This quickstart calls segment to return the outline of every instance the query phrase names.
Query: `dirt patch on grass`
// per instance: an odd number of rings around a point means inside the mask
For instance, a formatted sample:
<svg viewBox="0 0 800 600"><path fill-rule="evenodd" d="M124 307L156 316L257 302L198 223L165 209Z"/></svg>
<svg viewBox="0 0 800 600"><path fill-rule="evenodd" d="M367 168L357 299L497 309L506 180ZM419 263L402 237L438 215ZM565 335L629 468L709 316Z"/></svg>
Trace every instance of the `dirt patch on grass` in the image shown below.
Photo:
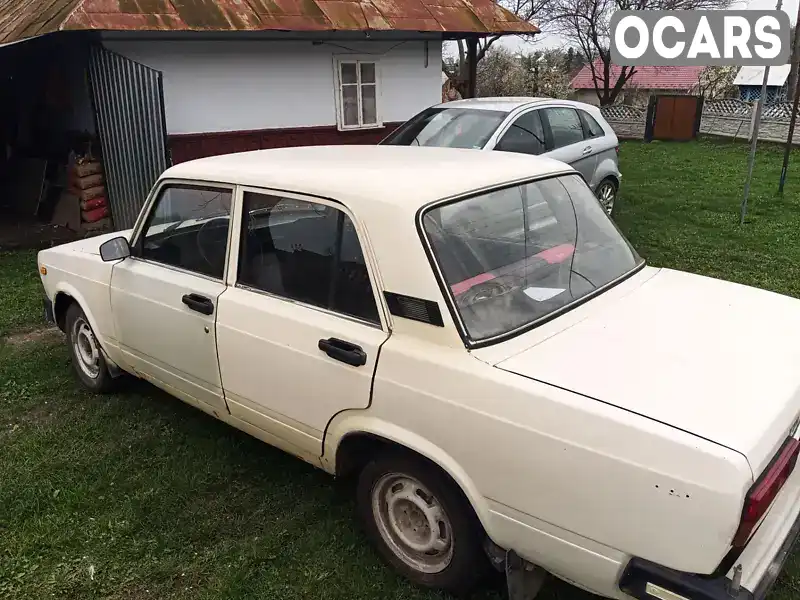
<svg viewBox="0 0 800 600"><path fill-rule="evenodd" d="M21 346L37 342L45 342L54 341L64 335L57 327L53 326L54 327L40 328L13 333L1 338L3 343L13 346Z"/></svg>

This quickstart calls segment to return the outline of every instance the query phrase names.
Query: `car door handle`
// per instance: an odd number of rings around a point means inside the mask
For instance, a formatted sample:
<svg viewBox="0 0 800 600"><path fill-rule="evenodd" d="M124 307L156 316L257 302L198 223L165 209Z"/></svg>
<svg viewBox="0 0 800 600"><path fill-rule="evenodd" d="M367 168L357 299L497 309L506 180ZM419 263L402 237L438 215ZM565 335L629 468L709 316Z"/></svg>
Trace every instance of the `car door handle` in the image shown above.
<svg viewBox="0 0 800 600"><path fill-rule="evenodd" d="M592 151L592 147L590 146L588 146L584 148L582 152L583 155L587 155L591 153Z"/></svg>
<svg viewBox="0 0 800 600"><path fill-rule="evenodd" d="M320 339L318 343L318 348L332 358L350 365L358 367L366 364L367 355L360 346L335 338L329 338L327 339Z"/></svg>
<svg viewBox="0 0 800 600"><path fill-rule="evenodd" d="M183 296L181 301L191 309L202 314L209 315L213 314L214 310L213 302L208 298L195 293L191 293Z"/></svg>

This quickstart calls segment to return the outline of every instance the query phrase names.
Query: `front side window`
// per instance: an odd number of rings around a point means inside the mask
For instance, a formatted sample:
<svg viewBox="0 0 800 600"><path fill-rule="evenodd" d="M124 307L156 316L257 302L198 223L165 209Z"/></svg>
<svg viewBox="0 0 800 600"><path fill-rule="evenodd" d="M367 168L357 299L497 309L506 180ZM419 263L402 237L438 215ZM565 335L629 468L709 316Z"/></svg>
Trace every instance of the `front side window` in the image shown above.
<svg viewBox="0 0 800 600"><path fill-rule="evenodd" d="M215 278L223 279L230 222L232 189L187 185L169 185L162 188L149 216L133 253L145 259Z"/></svg>
<svg viewBox="0 0 800 600"><path fill-rule="evenodd" d="M485 145L506 117L507 112L477 109L449 108L430 108L418 115L397 130L381 143L387 145L426 146L481 149Z"/></svg>
<svg viewBox="0 0 800 600"><path fill-rule="evenodd" d="M477 342L512 332L566 307L583 297L633 271L642 261L609 218L579 175L569 174L494 191L430 209L423 216L423 226L437 263L470 338Z"/></svg>
<svg viewBox="0 0 800 600"><path fill-rule="evenodd" d="M336 78L338 82L337 115L340 128L349 129L375 127L380 125L378 113L378 91L377 62L371 61L341 59L336 62Z"/></svg>
<svg viewBox="0 0 800 600"><path fill-rule="evenodd" d="M546 118L551 132L554 148L559 148L583 141L584 137L582 125L576 110L571 108L559 107L542 109L543 118Z"/></svg>
<svg viewBox="0 0 800 600"><path fill-rule="evenodd" d="M238 278L240 284L289 299L320 307L377 324L380 320L365 260L354 225L345 213L331 206L261 193L245 192Z"/></svg>
<svg viewBox="0 0 800 600"><path fill-rule="evenodd" d="M497 150L538 155L544 153L546 150L545 138L539 114L539 111L531 111L522 115L514 121L498 143L496 147Z"/></svg>

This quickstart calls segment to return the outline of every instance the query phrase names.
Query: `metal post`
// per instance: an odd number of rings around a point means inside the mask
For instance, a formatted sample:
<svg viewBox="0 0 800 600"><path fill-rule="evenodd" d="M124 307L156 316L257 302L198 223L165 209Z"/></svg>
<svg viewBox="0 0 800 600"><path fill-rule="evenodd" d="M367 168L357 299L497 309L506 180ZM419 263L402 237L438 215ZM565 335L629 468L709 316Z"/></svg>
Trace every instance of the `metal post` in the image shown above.
<svg viewBox="0 0 800 600"><path fill-rule="evenodd" d="M747 208L747 202L750 190L756 150L760 125L761 116L766 98L766 94L768 78L770 67L766 66L764 72L760 97L758 101L752 135L752 139L750 153L748 161L748 170L740 212L740 225L744 225ZM778 0L776 6L775 10L781 10L782 4L782 0Z"/></svg>
<svg viewBox="0 0 800 600"><path fill-rule="evenodd" d="M796 87L794 91L793 104L786 144L785 147L782 167L779 184L779 195L783 193L791 149L797 114L800 97L800 77L796 77ZM800 30L800 22L798 22L797 29Z"/></svg>
<svg viewBox="0 0 800 600"><path fill-rule="evenodd" d="M477 38L473 36L467 39L467 59L468 71L467 94L469 98L476 98L477 59Z"/></svg>

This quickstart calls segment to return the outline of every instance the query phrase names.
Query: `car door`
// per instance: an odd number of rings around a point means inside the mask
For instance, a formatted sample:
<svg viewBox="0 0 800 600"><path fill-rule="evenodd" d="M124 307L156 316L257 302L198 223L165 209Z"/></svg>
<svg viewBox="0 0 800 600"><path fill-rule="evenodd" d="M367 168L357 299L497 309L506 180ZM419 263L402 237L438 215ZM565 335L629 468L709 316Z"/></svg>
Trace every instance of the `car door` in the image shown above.
<svg viewBox="0 0 800 600"><path fill-rule="evenodd" d="M233 190L231 186L177 182L167 182L157 190L146 217L132 241L131 257L113 266L110 290L110 303L121 351L130 365L146 379L204 410L227 412L222 391L216 347L215 322L219 297L226 289L224 276L230 235L230 219Z"/></svg>
<svg viewBox="0 0 800 600"><path fill-rule="evenodd" d="M592 141L584 138L583 126L577 110L573 107L561 106L551 106L540 110L544 130L548 140L549 151L547 156L569 164L584 176L587 182L592 181L597 163L597 159Z"/></svg>
<svg viewBox="0 0 800 600"><path fill-rule="evenodd" d="M230 288L220 299L217 321L218 350L222 381L231 415L277 438L276 445L312 461L320 456L324 431L331 418L342 410L364 408L369 406L372 380L380 347L389 335L373 272L369 267L354 220L340 204L288 194L243 188L239 246L228 277Z"/></svg>
<svg viewBox="0 0 800 600"><path fill-rule="evenodd" d="M586 181L593 190L597 187L603 178L609 174L608 169L603 165L613 165L613 171L618 174L617 161L617 137L609 135L596 119L588 112L580 109L576 109L583 125L584 138L591 147L596 159L591 179L587 177Z"/></svg>
<svg viewBox="0 0 800 600"><path fill-rule="evenodd" d="M513 152L535 155L541 155L547 151L546 141L540 115L538 110L530 110L515 118L503 132L493 150Z"/></svg>

